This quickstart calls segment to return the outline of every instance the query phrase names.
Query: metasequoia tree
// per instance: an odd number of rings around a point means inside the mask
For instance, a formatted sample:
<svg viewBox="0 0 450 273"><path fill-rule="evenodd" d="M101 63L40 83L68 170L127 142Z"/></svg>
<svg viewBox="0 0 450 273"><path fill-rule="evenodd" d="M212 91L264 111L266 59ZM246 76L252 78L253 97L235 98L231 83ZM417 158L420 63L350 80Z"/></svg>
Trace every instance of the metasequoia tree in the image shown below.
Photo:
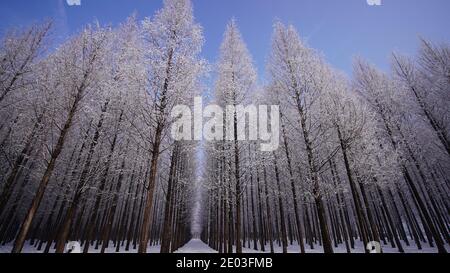
<svg viewBox="0 0 450 273"><path fill-rule="evenodd" d="M392 98L393 84L386 76L379 72L369 64L359 59L355 65L355 80L358 89L373 108L381 124L385 134L382 136L387 138L394 149L402 152L403 148L405 155L400 159L403 160L406 155L411 159L412 167L417 169L421 178L421 183L427 183L427 179L423 175L420 165L409 148L405 138L400 128L398 116L394 113L396 113ZM435 241L440 252L446 252L440 235L432 219L423 196L420 195L420 190L417 186L411 173L410 167L405 161L401 166L401 171L406 182L418 206L419 211L423 218L423 225L426 226Z"/></svg>
<svg viewBox="0 0 450 273"><path fill-rule="evenodd" d="M307 167L313 188L312 190L317 208L322 239L325 252L333 252L329 235L329 231L326 217L319 173L329 159L335 155L337 149L333 149L329 152L325 151L325 154L320 150L327 140L320 137L327 137L327 127L321 119L321 105L320 101L327 89L331 87L330 72L327 66L317 53L304 45L293 26L285 27L280 23L276 23L274 27L274 32L272 40L272 50L268 67L274 86L273 90L279 93L280 103L286 103L286 108L291 107L297 111L297 115L296 120L301 130L300 134L304 141L304 146L307 157Z"/></svg>
<svg viewBox="0 0 450 273"><path fill-rule="evenodd" d="M151 128L151 157L147 196L144 209L142 229L140 233L139 252L146 252L152 216L153 200L159 158L161 151L161 141L168 126L170 111L175 104L182 102L181 98L185 92L190 92L197 84L198 78L203 68L203 61L198 58L203 42L202 29L194 20L191 2L187 0L166 0L163 7L153 18L144 20L143 25L143 31L146 60L148 67L148 90L151 101L148 111L149 120Z"/></svg>
<svg viewBox="0 0 450 273"><path fill-rule="evenodd" d="M229 136L227 143L222 143L223 156L226 161L227 167L232 173L228 173L229 186L234 188L228 189L229 193L235 195L233 196L235 207L235 219L234 236L237 254L242 252L241 223L241 197L243 193L243 187L241 165L242 150L238 136L238 115L236 110L236 106L241 105L248 96L254 86L256 79L256 73L252 64L252 60L234 20L232 20L227 26L221 46L219 61L217 67L217 79L215 84L215 88L219 105L226 107L232 106L235 110L231 113L227 112L224 116L224 124L228 124L224 130L224 137Z"/></svg>
<svg viewBox="0 0 450 273"><path fill-rule="evenodd" d="M94 85L97 81L96 77L100 67L103 52L107 37L106 33L102 30L96 30L88 27L82 34L66 44L52 57L53 64L55 68L55 73L62 73L54 78L60 81L61 87L68 93L60 95L68 100L66 102L68 111L61 127L59 127L59 135L56 143L51 151L50 159L40 182L35 196L29 209L15 242L13 252L21 252L28 232L37 210L40 204L48 183L55 168L56 162L64 147L67 135L69 134L77 113L83 100L91 90L91 88L96 89ZM64 81L69 78L73 81Z"/></svg>
<svg viewBox="0 0 450 273"><path fill-rule="evenodd" d="M52 22L46 22L46 23L33 26L23 30L17 30L8 32L1 40L0 57L0 104L12 93L22 90L33 81L33 77L31 76L36 59L42 54L46 44L46 40L52 25Z"/></svg>
<svg viewBox="0 0 450 273"><path fill-rule="evenodd" d="M267 59L267 82L259 86L251 55L234 20L227 25L215 71L215 81L202 101L216 104L203 110L204 118L210 118L201 129L194 112L195 140L178 138L180 117L171 112L176 105L186 110L199 102L192 99L204 92L203 79L208 66L200 57L203 41L202 28L195 21L190 0L165 0L163 7L152 16L139 22L134 14L118 26L88 25L58 46L49 44L50 22L7 32L0 41L0 245L11 245L12 251L65 252L68 241L79 241L84 252L146 252L149 247L162 253L174 252L193 238L202 240L220 253L255 251L286 253L293 250L302 253L314 250L355 252L370 251L364 247L371 241L381 242L382 251L420 249L426 245L444 254L449 243L449 127L450 53L448 43L436 44L421 38L417 56L392 55L392 71L384 73L360 58L355 61L353 75L346 76L330 66L320 53L309 47L294 28L278 22L274 24L270 54ZM278 137L279 148L268 152L261 149L265 143L264 129ZM250 112L256 104L259 116L268 110L280 113L279 129L272 115L267 115L268 125ZM199 142L199 129L215 137L211 140ZM259 129L257 138L253 135L255 127Z"/></svg>
<svg viewBox="0 0 450 273"><path fill-rule="evenodd" d="M290 245L298 243L300 252L305 252L305 242L312 250L318 244L323 245L324 251L331 252L343 243L347 253L355 251L357 239L365 245L370 241L379 241L403 253L413 240L419 250L425 241L444 253L443 243L449 241L446 229L448 222L445 211L448 206L448 185L441 165L448 161L442 134L446 119L442 101L446 101L443 95L448 87L445 76L445 46L437 47L425 42L415 63L396 56L395 75L390 77L381 73L363 61L356 61L354 77L351 81L325 63L320 55L302 42L294 28L275 23L273 39L273 48L268 62L269 84L251 96L253 103L280 105L280 148L272 153L260 153L257 140L239 144L239 195L236 189L235 166L233 142L214 141L205 146L206 156L202 180L205 186L202 239L219 252L231 252L239 235L241 246L265 251L268 243L271 252L287 252ZM442 126L435 130L427 117L426 111L433 114ZM216 93L215 102L223 106L227 98L221 93ZM411 82L416 83L422 92L417 97L411 87ZM242 209L233 210L237 203ZM228 91L234 85L227 83Z"/></svg>

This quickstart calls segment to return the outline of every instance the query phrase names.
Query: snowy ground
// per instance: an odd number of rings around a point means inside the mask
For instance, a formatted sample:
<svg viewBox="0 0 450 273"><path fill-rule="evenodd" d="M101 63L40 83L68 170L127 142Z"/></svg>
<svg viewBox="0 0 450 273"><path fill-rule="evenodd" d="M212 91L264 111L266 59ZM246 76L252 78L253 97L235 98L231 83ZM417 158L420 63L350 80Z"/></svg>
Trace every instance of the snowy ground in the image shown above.
<svg viewBox="0 0 450 273"><path fill-rule="evenodd" d="M199 239L193 239L188 243L177 251L175 253L218 253ZM426 244L424 244L422 250L418 250L415 245L406 246L406 244L402 244L406 253L437 253L436 248L431 248ZM45 246L40 251L33 246L26 244L23 251L25 253L42 253ZM323 253L323 250L321 246L316 246L313 250L309 246L305 246L307 253ZM383 253L399 253L397 248L393 248L389 245L383 245ZM352 253L364 253L364 249L361 242L356 242L356 248L351 250ZM298 245L294 243L294 244L288 247L288 253L300 253L300 249ZM12 249L12 243L4 246L0 246L0 253L10 253ZM243 249L243 253L262 253L262 251L257 251L251 248L247 248L248 244L246 243ZM149 246L146 253L159 253L160 247L158 246ZM334 249L335 253L346 253L345 245L339 245L339 247ZM137 249L130 249L130 251L125 251L125 247L121 247L119 253L137 253ZM112 242L109 248L106 249L106 253L116 253ZM282 249L276 242L274 245L274 249L276 253L281 253ZM100 249L96 250L91 246L89 253L99 253ZM265 253L269 253L271 248L267 244ZM450 247L446 246L447 249L450 253ZM258 249L260 246L258 243ZM52 253L54 250L52 247Z"/></svg>
<svg viewBox="0 0 450 273"><path fill-rule="evenodd" d="M183 247L179 249L176 253L218 253L200 240L194 239L187 244ZM403 247L406 253L437 253L437 249L431 248L427 245L422 245L422 250L418 250L416 246L414 245L407 246L403 243ZM362 242L355 242L355 249L350 250L353 253L365 253ZM310 248L310 246L304 246L306 247L305 251L308 253L323 253L323 249L321 246L317 246L313 249ZM383 253L399 253L397 248L393 248L389 245L383 245ZM300 253L300 247L295 244L288 247L288 253ZM262 253L264 252L258 250L258 251L251 248L247 248L248 244L246 242L246 247L243 248L243 253ZM346 253L345 245L340 245L334 249L335 253ZM275 243L274 248L275 253L282 253L282 249L279 245ZM266 251L263 253L269 253L270 251L270 246L266 244ZM447 250L450 251L450 247L447 246ZM258 249L260 246L258 243Z"/></svg>
<svg viewBox="0 0 450 273"><path fill-rule="evenodd" d="M42 250L37 250L37 247L32 246L27 242L28 243L24 246L23 253L43 253L43 252L45 248L45 244L42 248ZM4 246L0 245L0 253L10 253L13 247L13 243L5 245ZM159 253L160 251L160 246L149 246L147 249L147 253ZM125 251L125 247L123 245L119 251L119 253L137 253L138 250L131 247L129 251ZM108 247L105 251L105 253L116 253L115 248L113 243L111 242ZM89 249L89 253L100 253L101 249L101 246L100 248L96 250L92 245ZM52 245L52 247L50 251L51 253L55 251L55 250Z"/></svg>
<svg viewBox="0 0 450 273"><path fill-rule="evenodd" d="M193 239L184 246L177 251L175 252L178 253L218 253L218 252L214 250L207 245L205 243L198 239Z"/></svg>
<svg viewBox="0 0 450 273"><path fill-rule="evenodd" d="M436 253L438 252L436 248L432 248L427 244L422 244L422 250L418 250L415 244L411 244L410 246L406 246L403 242L402 246L406 253ZM310 245L305 245L305 253L323 253L323 248L318 245L311 249ZM351 253L365 253L365 249L362 242L355 242L355 249L351 249ZM399 253L398 248L392 248L391 245L382 245L383 253ZM288 253L300 253L300 249L299 245L294 242L294 244L287 247ZM334 253L346 253L345 245L338 245L338 248L334 248ZM244 253L262 253L262 251L257 251L251 248L242 248ZM274 244L274 253L282 253L282 247L275 243ZM270 252L270 246L266 245L265 253ZM450 252L450 247L446 245L446 249ZM252 241L251 247L253 247L253 243ZM258 249L261 247L258 245ZM248 247L247 242L246 245Z"/></svg>

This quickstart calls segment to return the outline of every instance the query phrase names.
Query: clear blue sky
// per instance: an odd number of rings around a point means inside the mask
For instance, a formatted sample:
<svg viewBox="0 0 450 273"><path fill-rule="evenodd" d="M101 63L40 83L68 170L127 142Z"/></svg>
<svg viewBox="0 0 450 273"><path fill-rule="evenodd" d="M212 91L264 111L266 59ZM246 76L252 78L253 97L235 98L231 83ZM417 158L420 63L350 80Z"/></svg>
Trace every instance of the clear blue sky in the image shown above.
<svg viewBox="0 0 450 273"><path fill-rule="evenodd" d="M450 0L382 0L382 6L369 6L365 0L193 0L196 18L204 28L206 42L203 53L205 58L212 62L216 60L225 25L232 16L236 18L257 66L260 76L264 76L265 61L269 52L272 27L275 17L285 23L294 24L311 46L321 51L332 65L350 74L353 55L361 55L385 70L389 69L389 53L395 50L409 54L416 53L418 34L438 42L450 42ZM62 36L76 32L85 24L97 19L103 24L111 23L115 25L130 15L135 10L140 18L151 15L162 6L162 0L82 0L82 6L68 6L65 0L1 0L0 30L4 31L7 27L25 25L46 18L55 18L58 24L57 33Z"/></svg>

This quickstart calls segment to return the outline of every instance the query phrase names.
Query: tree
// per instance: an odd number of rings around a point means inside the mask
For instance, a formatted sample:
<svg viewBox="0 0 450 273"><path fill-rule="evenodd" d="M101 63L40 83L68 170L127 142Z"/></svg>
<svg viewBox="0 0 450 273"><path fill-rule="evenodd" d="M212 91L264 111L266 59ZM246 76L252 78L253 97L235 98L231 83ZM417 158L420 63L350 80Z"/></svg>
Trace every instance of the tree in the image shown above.
<svg viewBox="0 0 450 273"><path fill-rule="evenodd" d="M69 93L65 95L68 97L67 105L69 110L66 114L65 120L60 130L57 142L51 152L51 156L34 198L14 244L13 252L16 253L21 251L32 222L43 197L44 193L55 167L57 160L63 149L68 135L72 126L77 113L84 98L91 89L96 80L95 76L98 71L101 60L106 39L106 35L104 31L98 31L88 28L80 35L66 45L52 56L54 68L60 73L56 79ZM72 79L73 81L67 83L64 79Z"/></svg>
<svg viewBox="0 0 450 273"><path fill-rule="evenodd" d="M45 22L47 23L38 24L23 30L10 31L1 41L0 54L0 104L4 101L11 92L19 91L29 85L32 80L30 75L33 71L33 66L36 60L42 53L46 44L46 40L52 26L52 22Z"/></svg>
<svg viewBox="0 0 450 273"><path fill-rule="evenodd" d="M392 83L388 80L386 76L379 72L369 64L360 59L355 65L355 83L359 91L373 108L380 122L384 129L384 136L390 143L393 149L400 151L401 147L399 142L396 137L396 133L402 133L398 131L399 127L397 117L392 106ZM432 236L436 241L439 252L445 253L446 251L441 238L436 228L426 207L426 204L417 187L413 180L412 176L405 163L401 164L401 171L418 205L419 210L424 220L422 224L428 227ZM400 160L404 160L402 156Z"/></svg>
<svg viewBox="0 0 450 273"><path fill-rule="evenodd" d="M151 19L147 18L143 23L143 33L145 41L145 53L147 58L146 62L148 66L148 90L151 101L148 108L151 130L151 148L152 158L150 164L150 172L144 209L142 229L140 234L139 253L146 253L149 236L158 164L161 148L161 142L169 121L169 114L172 107L182 100L184 93L192 91L196 86L198 79L204 68L204 62L198 58L202 45L203 40L201 27L194 20L191 2L187 0L165 0L163 8Z"/></svg>
<svg viewBox="0 0 450 273"><path fill-rule="evenodd" d="M319 178L319 172L323 167L325 162L336 153L335 149L330 153L321 158L318 150L320 143L324 144L326 140L317 138L326 135L327 127L321 125L320 106L319 100L329 84L329 73L328 68L321 58L314 52L303 44L295 29L291 26L286 28L280 23L276 23L274 27L274 32L272 40L272 50L268 67L274 86L273 91L281 93L277 96L280 98L281 103L285 103L296 110L298 115L297 119L301 128L301 135L304 141L304 145L307 157L307 163L310 177L313 187L312 189L318 213L319 220L324 249L327 254L333 252L330 239L324 204Z"/></svg>
<svg viewBox="0 0 450 273"><path fill-rule="evenodd" d="M241 228L241 195L243 194L242 185L241 160L241 149L238 137L238 115L236 110L236 106L240 105L246 98L251 90L254 86L256 79L256 73L252 64L252 60L236 24L235 20L231 20L226 29L221 47L217 73L218 75L215 85L216 93L220 101L220 105L234 107L233 116L224 116L225 122L230 122L231 126L227 127L225 134L229 136L230 143L224 144L227 149L232 149L223 152L230 153L230 157L225 155L227 160L233 171L233 177L234 189L228 189L234 193L235 207L235 235L236 253L242 253Z"/></svg>

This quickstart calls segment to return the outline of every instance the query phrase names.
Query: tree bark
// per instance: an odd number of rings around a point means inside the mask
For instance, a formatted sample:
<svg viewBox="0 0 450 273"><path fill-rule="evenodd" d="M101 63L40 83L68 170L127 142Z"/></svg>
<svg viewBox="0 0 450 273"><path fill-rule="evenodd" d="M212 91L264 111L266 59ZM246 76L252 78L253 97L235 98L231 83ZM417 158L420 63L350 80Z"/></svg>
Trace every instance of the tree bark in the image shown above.
<svg viewBox="0 0 450 273"><path fill-rule="evenodd" d="M77 95L70 109L64 126L61 131L59 136L58 141L51 155L51 157L43 176L39 184L37 191L20 229L20 230L15 241L12 253L19 253L21 252L33 220L44 195L45 190L49 182L54 169L58 158L63 149L65 143L66 137L71 127L84 90L84 83L78 90Z"/></svg>

